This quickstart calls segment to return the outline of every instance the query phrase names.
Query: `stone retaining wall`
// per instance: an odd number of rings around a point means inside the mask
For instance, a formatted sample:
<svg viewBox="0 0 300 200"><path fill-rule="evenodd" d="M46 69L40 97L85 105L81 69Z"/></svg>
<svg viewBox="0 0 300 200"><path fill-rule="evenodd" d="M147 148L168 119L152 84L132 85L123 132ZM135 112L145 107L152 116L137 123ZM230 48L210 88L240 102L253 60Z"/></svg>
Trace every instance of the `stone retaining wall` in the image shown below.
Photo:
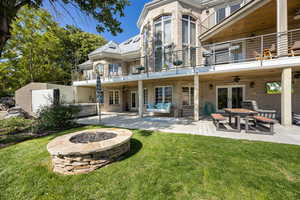
<svg viewBox="0 0 300 200"><path fill-rule="evenodd" d="M61 156L63 155L52 156L52 163L54 172L55 172L68 175L86 173L90 172L94 170L102 167L116 160L120 159L120 156L129 151L130 149L130 141L129 141L125 143L108 150L100 152L96 152L84 155L83 155Z"/></svg>

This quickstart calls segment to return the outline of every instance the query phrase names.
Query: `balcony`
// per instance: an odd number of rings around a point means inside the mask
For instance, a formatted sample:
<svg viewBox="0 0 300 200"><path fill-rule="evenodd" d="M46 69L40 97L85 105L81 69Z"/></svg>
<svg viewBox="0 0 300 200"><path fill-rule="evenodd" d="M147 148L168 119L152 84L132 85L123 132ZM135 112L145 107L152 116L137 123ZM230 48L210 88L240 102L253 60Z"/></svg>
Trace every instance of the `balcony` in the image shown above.
<svg viewBox="0 0 300 200"><path fill-rule="evenodd" d="M203 65L207 66L244 62L253 61L262 61L275 59L281 57L294 57L300 55L300 29L289 30L287 33L279 33L281 34L273 33L251 37L211 44L203 46Z"/></svg>
<svg viewBox="0 0 300 200"><path fill-rule="evenodd" d="M108 83L121 82L125 82L148 79L153 79L166 78L192 75L196 73L210 73L226 71L238 71L243 69L254 70L258 67L262 68L273 67L281 67L285 65L293 66L294 65L300 66L300 29L296 29L283 33L273 33L227 41L204 45L201 47L188 47L181 50L170 51L157 55L153 54L138 58L144 65L137 66L135 71L130 70L118 71L111 73L105 73L102 77L103 84ZM77 76L73 76L73 81L86 81L81 83L87 85L92 85L96 83L96 75L94 72L90 73L84 72L76 72ZM283 57L285 59L278 59Z"/></svg>

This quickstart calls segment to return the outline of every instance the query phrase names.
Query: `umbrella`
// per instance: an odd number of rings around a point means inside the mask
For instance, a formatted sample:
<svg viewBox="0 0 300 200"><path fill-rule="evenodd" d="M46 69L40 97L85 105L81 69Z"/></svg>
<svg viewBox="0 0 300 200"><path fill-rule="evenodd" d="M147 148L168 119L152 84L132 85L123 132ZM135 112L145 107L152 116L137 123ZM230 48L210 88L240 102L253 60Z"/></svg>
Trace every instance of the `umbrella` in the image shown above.
<svg viewBox="0 0 300 200"><path fill-rule="evenodd" d="M96 97L98 105L98 110L99 122L101 121L101 117L100 106L101 101L102 103L102 98L103 98L101 94L101 81L99 72L97 73L96 84Z"/></svg>

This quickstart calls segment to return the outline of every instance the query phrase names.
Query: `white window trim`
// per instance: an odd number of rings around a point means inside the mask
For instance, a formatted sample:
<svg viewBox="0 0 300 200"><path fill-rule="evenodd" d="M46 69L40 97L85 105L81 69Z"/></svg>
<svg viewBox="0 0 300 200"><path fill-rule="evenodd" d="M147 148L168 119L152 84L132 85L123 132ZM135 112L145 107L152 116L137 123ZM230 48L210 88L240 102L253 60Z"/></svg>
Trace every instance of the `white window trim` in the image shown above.
<svg viewBox="0 0 300 200"><path fill-rule="evenodd" d="M182 33L181 39L182 41L182 51L186 46L188 49L188 65L192 64L191 63L192 57L191 59L192 54L191 53L191 49L192 47L196 47L197 45L197 33L198 35L197 31L198 26L196 22L197 22L197 20L196 18L188 14L183 14L181 17L182 21L184 21L188 22L188 43L184 43L183 40L183 30ZM191 23L195 24L195 45L192 45L191 42ZM183 18L184 15L189 17L188 18L188 19ZM191 18L194 18L196 21L192 21ZM183 24L182 22L182 26L183 28Z"/></svg>
<svg viewBox="0 0 300 200"><path fill-rule="evenodd" d="M217 13L218 10L222 8L225 8L225 17L224 19L231 15L232 14L230 8L232 6L238 4L240 4L240 8L244 6L245 2L245 0L237 0L239 1L235 1L223 4L215 7L214 9L216 14L215 15L215 20L214 18L215 24L218 24Z"/></svg>
<svg viewBox="0 0 300 200"><path fill-rule="evenodd" d="M194 86L188 85L183 85L181 88L182 91L182 88L186 87L189 88L188 96L189 100L187 101L189 101L187 105L183 105L183 102L180 103L184 106L189 106L193 105L192 102L192 100L191 95L192 97L191 92L191 88L194 88ZM195 88L194 91L195 93Z"/></svg>
<svg viewBox="0 0 300 200"><path fill-rule="evenodd" d="M240 87L243 88L243 100L245 100L246 94L246 86L244 85L218 85L220 86L216 86L216 94L215 92L216 96L216 108L218 112L224 112L224 110L219 110L218 105L218 89L221 88L227 88L228 90L228 108L231 108L232 106L232 99L229 98L232 98L232 88L236 87Z"/></svg>
<svg viewBox="0 0 300 200"><path fill-rule="evenodd" d="M167 86L156 86L154 89L154 103L156 103L156 88L163 88L162 97L162 103L165 103L165 87L171 87L172 89L172 98L171 103L175 102L174 101L174 90L173 86L169 85L165 85Z"/></svg>
<svg viewBox="0 0 300 200"><path fill-rule="evenodd" d="M109 102L107 103L110 105L120 105L121 104L120 100L121 100L120 94L121 96L120 90L109 90L108 97ZM113 92L113 104L110 104L110 92ZM115 96L116 96L115 93L118 92L118 102L120 103L116 104L115 99L116 99Z"/></svg>
<svg viewBox="0 0 300 200"><path fill-rule="evenodd" d="M153 20L154 36L156 33L155 25L160 23L161 25L162 38L161 45L154 45L154 54L155 56L156 49L161 48L162 53L161 57L162 55L161 61L162 59L162 65L166 64L165 63L164 54L165 56L165 48L171 45L173 40L173 36L172 32L173 22L174 21L173 18L172 14L166 14L168 15L163 15L154 20ZM169 44L164 44L165 39L164 28L164 24L166 20L170 20L171 21L170 32L171 43ZM170 19L164 20L164 16L170 16ZM156 20L159 19L161 20ZM162 69L162 66L161 67Z"/></svg>

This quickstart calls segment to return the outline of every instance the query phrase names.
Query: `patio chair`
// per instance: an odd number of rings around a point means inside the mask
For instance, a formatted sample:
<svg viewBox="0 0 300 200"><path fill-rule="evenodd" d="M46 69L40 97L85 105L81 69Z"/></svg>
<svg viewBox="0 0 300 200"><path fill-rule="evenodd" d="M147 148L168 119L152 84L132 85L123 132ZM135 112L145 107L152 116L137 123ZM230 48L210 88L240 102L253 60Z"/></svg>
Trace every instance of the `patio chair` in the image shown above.
<svg viewBox="0 0 300 200"><path fill-rule="evenodd" d="M290 49L291 55L293 56L300 55L300 41L296 41L296 43L295 41L293 45Z"/></svg>
<svg viewBox="0 0 300 200"><path fill-rule="evenodd" d="M272 119L276 119L277 115L276 110L267 110L259 109L256 101L254 100L246 100L242 102L242 107L246 109L254 110L254 111L258 112L258 115L264 117Z"/></svg>

